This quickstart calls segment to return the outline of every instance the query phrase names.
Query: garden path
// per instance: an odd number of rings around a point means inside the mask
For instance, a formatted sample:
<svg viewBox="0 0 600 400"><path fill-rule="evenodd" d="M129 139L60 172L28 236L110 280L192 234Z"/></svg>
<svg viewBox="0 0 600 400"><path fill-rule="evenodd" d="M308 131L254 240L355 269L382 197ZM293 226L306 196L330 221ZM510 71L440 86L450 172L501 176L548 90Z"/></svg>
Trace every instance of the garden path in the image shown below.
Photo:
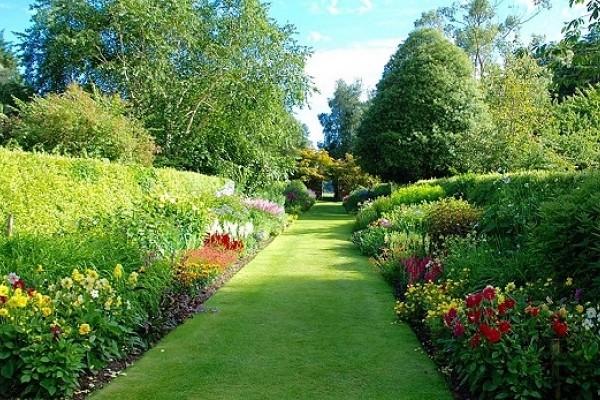
<svg viewBox="0 0 600 400"><path fill-rule="evenodd" d="M349 242L352 220L338 203L319 203L275 240L213 296L205 305L206 310L176 329L121 376L90 397L94 400L161 399L396 399L452 399L449 391L433 363L423 352L413 333L407 326L394 323L392 291Z"/></svg>

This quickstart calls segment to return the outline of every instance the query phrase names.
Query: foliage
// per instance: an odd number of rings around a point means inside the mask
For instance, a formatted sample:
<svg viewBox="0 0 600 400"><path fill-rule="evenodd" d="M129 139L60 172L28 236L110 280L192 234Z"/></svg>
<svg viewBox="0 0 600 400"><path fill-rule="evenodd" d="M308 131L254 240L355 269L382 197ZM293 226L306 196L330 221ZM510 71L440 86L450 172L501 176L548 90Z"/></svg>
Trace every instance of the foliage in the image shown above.
<svg viewBox="0 0 600 400"><path fill-rule="evenodd" d="M351 85L340 79L336 81L333 97L329 99L328 104L332 113L321 113L318 117L320 122L323 127L324 141L318 145L336 159L341 159L345 157L347 153L353 153L354 138L361 121L362 115L366 105L360 100L363 90L361 80L356 80Z"/></svg>
<svg viewBox="0 0 600 400"><path fill-rule="evenodd" d="M474 207L466 201L449 198L439 200L431 205L426 218L427 230L432 243L441 246L446 239L451 236L455 236L464 237L468 234L473 232L481 214L481 211Z"/></svg>
<svg viewBox="0 0 600 400"><path fill-rule="evenodd" d="M309 191L302 181L296 180L292 180L287 186L284 191L285 201L285 207L286 213L295 214L299 214L302 212L308 211L316 202L316 197L315 193Z"/></svg>
<svg viewBox="0 0 600 400"><path fill-rule="evenodd" d="M284 180L292 167L292 150L303 141L302 127L291 115L291 107L302 105L310 87L303 69L309 50L295 43L293 26L279 26L268 15L268 7L259 1L210 0L152 1L120 0L99 3L91 0L36 0L33 6L32 26L20 37L26 80L40 93L63 91L73 81L85 87L95 86L104 93L117 93L131 101L135 114L153 134L162 151L157 160L158 165L230 177L250 191L276 180Z"/></svg>
<svg viewBox="0 0 600 400"><path fill-rule="evenodd" d="M351 192L343 198L343 205L347 212L351 213L358 211L361 207L370 201L390 195L394 185L390 183L382 183L376 185L369 189L360 186Z"/></svg>
<svg viewBox="0 0 600 400"><path fill-rule="evenodd" d="M307 148L299 151L299 157L293 177L300 180L306 184L308 188L312 190L316 193L319 199L322 195L323 185L325 181L331 181L334 188L334 197L337 201L341 199L352 191L362 186L371 186L379 181L378 179L366 173L357 165L356 160L352 155L347 153L340 159L333 159L326 150L316 150Z"/></svg>
<svg viewBox="0 0 600 400"><path fill-rule="evenodd" d="M520 27L537 15L543 10L551 6L550 1L537 1L533 4L534 8L531 12L519 15L515 13L500 17L500 3L486 0L471 0L466 2L454 2L451 6L447 6L423 13L420 19L415 22L415 28L421 28L426 27L438 29L454 40L457 46L461 47L470 57L477 72L478 76L485 76L490 65L499 54L503 55L509 52L511 46L510 39L517 40Z"/></svg>
<svg viewBox="0 0 600 400"><path fill-rule="evenodd" d="M600 280L599 276L600 260L600 243L598 239L600 235L600 207L598 202L600 198L600 185L598 180L590 180L583 183L570 193L552 199L548 199L540 206L540 220L532 233L532 245L535 250L539 260L538 265L543 259L543 267L548 268L560 281L572 276L592 298L600 298Z"/></svg>
<svg viewBox="0 0 600 400"><path fill-rule="evenodd" d="M24 101L31 96L30 90L23 82L18 69L18 60L16 56L13 52L10 44L4 40L4 31L0 29L0 124L2 121L2 114L10 115L14 114L14 109L15 105L14 98ZM1 133L3 129L0 129L0 141L2 138Z"/></svg>
<svg viewBox="0 0 600 400"><path fill-rule="evenodd" d="M135 162L150 166L157 150L148 131L144 129L141 123L127 115L126 103L116 96L103 96L97 91L91 96L77 86L72 85L67 88L66 92L60 95L51 94L44 98L38 96L28 103L18 101L19 115L11 140L15 141L25 150L42 150L56 154L78 157L99 158L122 162Z"/></svg>
<svg viewBox="0 0 600 400"><path fill-rule="evenodd" d="M565 161L579 169L596 168L600 165L600 154L598 150L598 144L600 140L600 131L598 127L600 123L600 85L582 90L577 89L574 95L567 98L555 108L553 122L548 129L552 135L554 151L560 155Z"/></svg>
<svg viewBox="0 0 600 400"><path fill-rule="evenodd" d="M548 91L550 79L547 71L538 65L531 57L525 55L520 57L508 56L503 67L495 65L488 67L488 72L483 79L483 86L485 90L485 98L492 124L484 134L470 136L460 149L459 157L464 164L460 169L476 172L496 171L499 167L505 170L536 169L550 169L562 166L557 157L552 157L550 146L552 141L544 136L543 126L548 122L548 115L552 107Z"/></svg>
<svg viewBox="0 0 600 400"><path fill-rule="evenodd" d="M424 29L412 32L405 43L401 45L385 67L383 77L377 85L377 91L357 133L355 151L361 165L367 172L379 175L385 180L400 182L415 181L419 179L447 175L457 162L454 156L459 137L477 129L479 121L486 115L469 61L465 54L435 30Z"/></svg>
<svg viewBox="0 0 600 400"><path fill-rule="evenodd" d="M81 220L90 220L92 224L95 216L107 216L115 214L119 210L131 210L134 203L149 195L156 199L166 193L177 199L189 199L189 201L208 201L215 196L215 188L221 188L225 183L223 179L167 169L155 169L138 166L127 166L105 163L94 160L80 160L61 157L12 151L0 149L0 221L6 221L9 215L13 215L15 220L14 233L38 233L49 234L61 231L75 231ZM31 196L32 192L36 194L35 200Z"/></svg>

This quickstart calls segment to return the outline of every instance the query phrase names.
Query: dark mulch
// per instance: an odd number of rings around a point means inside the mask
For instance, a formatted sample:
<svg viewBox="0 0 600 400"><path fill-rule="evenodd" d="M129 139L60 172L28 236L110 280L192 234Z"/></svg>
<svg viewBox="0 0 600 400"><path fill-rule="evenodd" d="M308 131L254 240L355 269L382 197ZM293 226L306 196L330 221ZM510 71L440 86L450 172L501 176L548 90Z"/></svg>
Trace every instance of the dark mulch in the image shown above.
<svg viewBox="0 0 600 400"><path fill-rule="evenodd" d="M83 400L92 392L99 389L111 380L120 375L125 374L125 370L143 356L145 352L154 346L159 340L176 327L195 314L205 311L203 305L213 294L254 258L258 251L239 260L226 270L208 286L193 295L183 294L169 294L164 297L162 309L166 311L159 322L154 324L150 323L145 327L146 333L153 338L148 349L129 354L122 359L112 361L102 369L88 372L79 378L79 388L75 393L71 400ZM261 249L265 248L273 239L273 237L261 246Z"/></svg>

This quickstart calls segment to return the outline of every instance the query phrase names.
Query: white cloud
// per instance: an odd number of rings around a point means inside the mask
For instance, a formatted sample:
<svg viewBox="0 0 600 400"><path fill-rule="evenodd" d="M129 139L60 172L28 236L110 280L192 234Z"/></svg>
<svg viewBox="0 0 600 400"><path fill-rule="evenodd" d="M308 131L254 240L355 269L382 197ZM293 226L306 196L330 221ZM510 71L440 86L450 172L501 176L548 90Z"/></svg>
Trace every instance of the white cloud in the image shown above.
<svg viewBox="0 0 600 400"><path fill-rule="evenodd" d="M330 14L336 16L334 15L339 15L340 11L338 7L338 0L331 0L331 4L330 5L327 9L329 13Z"/></svg>
<svg viewBox="0 0 600 400"><path fill-rule="evenodd" d="M307 41L310 42L314 43L323 42L327 42L331 41L331 37L328 36L321 33L317 31L309 31Z"/></svg>
<svg viewBox="0 0 600 400"><path fill-rule="evenodd" d="M313 78L313 82L320 93L313 94L309 100L309 108L295 111L297 118L309 127L310 137L314 144L322 140L322 127L318 120L318 114L330 112L327 102L333 94L336 80L342 79L349 83L361 78L364 89L373 90L380 79L385 65L396 50L401 40L397 39L385 39L356 43L348 47L315 52L306 65L306 73Z"/></svg>

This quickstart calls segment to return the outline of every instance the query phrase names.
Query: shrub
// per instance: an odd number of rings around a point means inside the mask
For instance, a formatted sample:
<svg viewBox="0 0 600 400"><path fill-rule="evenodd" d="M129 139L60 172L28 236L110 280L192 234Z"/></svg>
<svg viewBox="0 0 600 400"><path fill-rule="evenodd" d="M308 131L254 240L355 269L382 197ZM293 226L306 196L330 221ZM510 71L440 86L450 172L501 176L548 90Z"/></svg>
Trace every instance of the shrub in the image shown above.
<svg viewBox="0 0 600 400"><path fill-rule="evenodd" d="M592 291L595 298L600 298L600 181L594 180L588 180L570 194L560 196L543 204L540 210L540 221L533 231L531 244L537 256L533 263L540 268L551 268L557 279L563 280L570 276L582 283L582 287L587 291Z"/></svg>
<svg viewBox="0 0 600 400"><path fill-rule="evenodd" d="M131 210L142 199L149 195L156 199L167 192L171 197L188 202L203 201L207 207L213 201L216 189L224 186L226 180L189 172L105 163L95 160L70 159L65 157L26 153L19 151L10 151L0 148L0 223L4 224L9 215L13 215L15 222L14 233L33 233L46 235L58 232L72 232L78 229L81 220L87 220L92 224L97 216L104 217Z"/></svg>
<svg viewBox="0 0 600 400"><path fill-rule="evenodd" d="M480 216L481 212L465 201L450 198L440 200L432 204L426 219L428 233L431 240L434 244L442 245L446 238L452 236L459 236L463 237L474 230L476 224Z"/></svg>
<svg viewBox="0 0 600 400"><path fill-rule="evenodd" d="M91 95L77 86L71 84L63 94L49 94L46 98L37 97L29 103L19 102L19 119L13 132L14 138L25 150L39 149L53 153L78 157L105 158L112 161L135 162L150 166L157 150L152 137L139 121L127 115L126 103L116 95L108 97L95 92Z"/></svg>
<svg viewBox="0 0 600 400"><path fill-rule="evenodd" d="M304 183L298 180L292 180L287 186L284 191L286 213L296 214L307 211L316 203L316 196L314 193L309 191Z"/></svg>

